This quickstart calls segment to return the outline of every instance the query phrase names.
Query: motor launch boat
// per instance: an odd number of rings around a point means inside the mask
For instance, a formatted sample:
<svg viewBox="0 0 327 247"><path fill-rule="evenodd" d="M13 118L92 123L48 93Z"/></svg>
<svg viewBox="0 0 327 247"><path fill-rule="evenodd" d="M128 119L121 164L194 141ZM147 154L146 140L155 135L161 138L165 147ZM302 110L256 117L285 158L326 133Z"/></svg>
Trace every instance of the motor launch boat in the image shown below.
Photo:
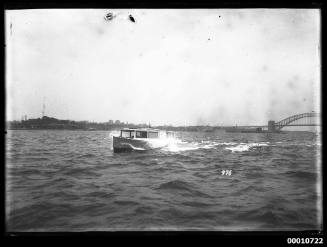
<svg viewBox="0 0 327 247"><path fill-rule="evenodd" d="M156 129L150 128L146 128L134 129L127 128L120 130L120 136L113 136L113 151L116 153L120 152L133 151L141 151L162 148L168 145L175 136L175 133L170 131L164 131Z"/></svg>

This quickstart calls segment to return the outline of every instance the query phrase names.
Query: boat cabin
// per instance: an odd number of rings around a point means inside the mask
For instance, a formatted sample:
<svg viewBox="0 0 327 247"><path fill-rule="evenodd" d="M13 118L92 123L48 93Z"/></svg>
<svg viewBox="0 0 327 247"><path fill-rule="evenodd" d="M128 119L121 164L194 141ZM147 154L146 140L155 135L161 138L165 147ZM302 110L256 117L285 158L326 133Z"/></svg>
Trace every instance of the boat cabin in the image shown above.
<svg viewBox="0 0 327 247"><path fill-rule="evenodd" d="M124 129L120 131L120 137L127 138L152 138L158 138L163 137L163 135L162 131L154 129ZM172 137L174 136L173 132L167 131L166 133L166 137Z"/></svg>

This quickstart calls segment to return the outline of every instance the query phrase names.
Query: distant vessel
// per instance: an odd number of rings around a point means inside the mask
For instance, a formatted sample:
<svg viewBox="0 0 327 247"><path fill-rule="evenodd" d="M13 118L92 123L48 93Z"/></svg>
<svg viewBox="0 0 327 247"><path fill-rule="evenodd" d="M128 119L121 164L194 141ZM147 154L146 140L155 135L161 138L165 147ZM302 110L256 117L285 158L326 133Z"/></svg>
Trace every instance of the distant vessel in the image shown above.
<svg viewBox="0 0 327 247"><path fill-rule="evenodd" d="M269 131L265 130L264 131L262 127L257 127L253 128L249 127L246 128L242 127L229 127L225 128L226 133L227 132L238 133L283 133L279 130Z"/></svg>
<svg viewBox="0 0 327 247"><path fill-rule="evenodd" d="M226 130L224 131L229 132L246 133L261 133L266 131L263 131L261 127L253 128L245 128L233 127L229 127L224 129Z"/></svg>
<svg viewBox="0 0 327 247"><path fill-rule="evenodd" d="M163 131L158 129L148 128L133 129L131 128L125 128L120 131L120 136L113 136L113 151L116 153L136 150L137 151L150 150L164 147L168 145L175 136L175 133L170 131Z"/></svg>

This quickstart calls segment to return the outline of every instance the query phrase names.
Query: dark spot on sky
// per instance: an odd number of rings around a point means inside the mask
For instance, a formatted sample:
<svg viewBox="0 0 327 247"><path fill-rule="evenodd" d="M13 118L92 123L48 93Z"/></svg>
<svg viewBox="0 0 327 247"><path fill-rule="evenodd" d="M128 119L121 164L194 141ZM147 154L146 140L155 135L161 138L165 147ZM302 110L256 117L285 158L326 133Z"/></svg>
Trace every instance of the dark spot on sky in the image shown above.
<svg viewBox="0 0 327 247"><path fill-rule="evenodd" d="M291 80L287 83L287 87L288 85L289 89L293 89L292 90L296 88L296 84Z"/></svg>
<svg viewBox="0 0 327 247"><path fill-rule="evenodd" d="M108 21L113 19L115 17L113 13L110 12L106 14L104 18L104 19Z"/></svg>
<svg viewBox="0 0 327 247"><path fill-rule="evenodd" d="M262 68L263 71L267 71L268 69L268 68L265 64Z"/></svg>
<svg viewBox="0 0 327 247"><path fill-rule="evenodd" d="M306 98L303 98L304 103L306 100Z"/></svg>
<svg viewBox="0 0 327 247"><path fill-rule="evenodd" d="M129 19L133 22L135 23L135 20L133 16L131 15L129 15Z"/></svg>
<svg viewBox="0 0 327 247"><path fill-rule="evenodd" d="M220 14L219 17L220 18L221 18Z"/></svg>
<svg viewBox="0 0 327 247"><path fill-rule="evenodd" d="M98 34L101 35L105 32L104 31L102 28L98 28L97 31Z"/></svg>
<svg viewBox="0 0 327 247"><path fill-rule="evenodd" d="M209 37L208 40L211 40Z"/></svg>

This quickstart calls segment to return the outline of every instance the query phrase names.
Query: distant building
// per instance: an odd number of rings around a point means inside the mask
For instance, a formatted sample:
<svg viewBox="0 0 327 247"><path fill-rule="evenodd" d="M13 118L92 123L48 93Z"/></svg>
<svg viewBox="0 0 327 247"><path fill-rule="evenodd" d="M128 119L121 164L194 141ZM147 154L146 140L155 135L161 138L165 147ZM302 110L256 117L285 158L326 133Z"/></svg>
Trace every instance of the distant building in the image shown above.
<svg viewBox="0 0 327 247"><path fill-rule="evenodd" d="M115 123L116 124L120 124L120 120L116 120Z"/></svg>
<svg viewBox="0 0 327 247"><path fill-rule="evenodd" d="M114 122L113 120L109 120L109 124L111 125L115 123Z"/></svg>

